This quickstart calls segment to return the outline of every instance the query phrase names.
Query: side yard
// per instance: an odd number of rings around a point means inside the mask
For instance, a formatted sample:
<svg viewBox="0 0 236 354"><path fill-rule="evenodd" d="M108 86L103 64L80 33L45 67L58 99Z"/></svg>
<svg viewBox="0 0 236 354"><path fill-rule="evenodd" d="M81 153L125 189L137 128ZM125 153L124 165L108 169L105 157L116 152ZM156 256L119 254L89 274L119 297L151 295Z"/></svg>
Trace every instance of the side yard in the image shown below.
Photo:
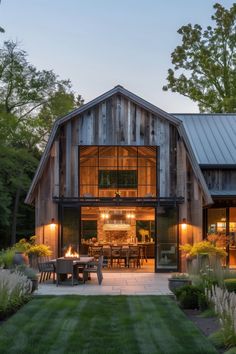
<svg viewBox="0 0 236 354"><path fill-rule="evenodd" d="M64 353L68 354L76 353L117 354L127 353L132 354L162 354L217 353L206 337L187 318L172 299L166 296L37 296L0 326L0 353L4 354L19 353L25 354L40 353Z"/></svg>

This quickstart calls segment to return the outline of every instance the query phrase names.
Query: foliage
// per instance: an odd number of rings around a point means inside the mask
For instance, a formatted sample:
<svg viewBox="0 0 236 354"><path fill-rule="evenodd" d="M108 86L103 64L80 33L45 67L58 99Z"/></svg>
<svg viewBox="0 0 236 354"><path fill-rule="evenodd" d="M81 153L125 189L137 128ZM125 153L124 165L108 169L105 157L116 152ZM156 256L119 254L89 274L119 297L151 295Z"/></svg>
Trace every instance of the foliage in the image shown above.
<svg viewBox="0 0 236 354"><path fill-rule="evenodd" d="M13 265L13 258L15 254L15 249L9 248L5 250L2 250L0 253L0 266L7 268L11 268Z"/></svg>
<svg viewBox="0 0 236 354"><path fill-rule="evenodd" d="M236 278L231 278L233 279L226 279L224 280L224 284L226 288L229 292L235 292L236 294Z"/></svg>
<svg viewBox="0 0 236 354"><path fill-rule="evenodd" d="M203 302L204 293L202 289L202 288L192 285L186 285L182 287L177 289L176 288L175 294L179 302L181 307L185 309L197 309L200 307L199 300L201 298L200 302Z"/></svg>
<svg viewBox="0 0 236 354"><path fill-rule="evenodd" d="M49 247L43 244L39 244L41 245L34 245L29 248L27 252L28 255L34 255L38 257L50 256L52 253Z"/></svg>
<svg viewBox="0 0 236 354"><path fill-rule="evenodd" d="M20 265L19 264L16 268L16 270L23 274L23 275L27 276L28 279L33 280L37 280L38 278L37 272L32 268L27 266L24 264Z"/></svg>
<svg viewBox="0 0 236 354"><path fill-rule="evenodd" d="M236 347L233 347L231 348L225 352L223 353L226 354L236 354Z"/></svg>
<svg viewBox="0 0 236 354"><path fill-rule="evenodd" d="M190 279L189 274L187 273L175 273L171 275L170 279L185 279L183 280L187 279L186 280Z"/></svg>
<svg viewBox="0 0 236 354"><path fill-rule="evenodd" d="M194 257L200 254L216 255L220 257L223 257L227 255L227 253L223 248L215 246L215 245L208 241L204 240L193 244L193 245L188 244L182 245L180 246L180 250L184 251L188 256L193 257Z"/></svg>
<svg viewBox="0 0 236 354"><path fill-rule="evenodd" d="M31 282L26 276L21 273L17 271L13 272L9 270L0 270L0 319L2 319L13 313L26 302L30 299L31 288L32 287Z"/></svg>
<svg viewBox="0 0 236 354"><path fill-rule="evenodd" d="M209 336L209 338L213 345L217 348L224 348L225 344L224 346L224 336L222 331L220 330L218 331L217 331L213 333Z"/></svg>
<svg viewBox="0 0 236 354"><path fill-rule="evenodd" d="M12 268L13 266L13 259L16 251L17 252L23 252L29 256L33 255L37 257L46 257L51 255L52 253L49 247L43 244L37 244L36 241L36 236L32 236L28 242L25 238L24 238L20 240L10 248L1 251L0 254L0 267L1 265L5 268Z"/></svg>
<svg viewBox="0 0 236 354"><path fill-rule="evenodd" d="M199 108L201 112L234 112L236 109L236 52L235 53L236 39L235 33L236 29L236 6L235 2L229 10L228 10L218 3L214 5L215 12L211 19L215 22L215 27L209 26L203 30L199 24L192 25L188 24L181 27L178 32L182 37L182 43L175 48L171 55L174 69L168 69L167 85L162 88L165 90L170 90L173 92L177 92L185 96L198 103Z"/></svg>
<svg viewBox="0 0 236 354"><path fill-rule="evenodd" d="M231 293L224 289L218 287L214 287L206 292L208 300L213 304L215 312L216 312L220 320L221 328L221 333L223 337L224 345L228 347L236 345L236 294L233 292Z"/></svg>
<svg viewBox="0 0 236 354"><path fill-rule="evenodd" d="M40 158L42 150L47 140L49 133L56 118L81 105L83 101L80 95L76 97L71 88L70 80L61 80L53 71L39 70L28 61L27 53L19 47L17 43L6 40L0 49L0 167L0 217L1 247L5 247L15 243L22 235L31 235L34 228L34 215L31 207L24 205L24 200Z"/></svg>

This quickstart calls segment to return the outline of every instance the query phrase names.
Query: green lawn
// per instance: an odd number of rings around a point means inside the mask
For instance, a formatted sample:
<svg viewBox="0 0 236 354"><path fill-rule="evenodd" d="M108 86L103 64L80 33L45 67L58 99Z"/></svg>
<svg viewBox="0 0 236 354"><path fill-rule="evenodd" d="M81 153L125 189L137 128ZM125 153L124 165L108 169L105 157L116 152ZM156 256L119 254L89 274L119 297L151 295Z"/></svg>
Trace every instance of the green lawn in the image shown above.
<svg viewBox="0 0 236 354"><path fill-rule="evenodd" d="M18 353L27 354L38 353L42 354L51 353L59 354L63 353L70 354L74 353L115 354L150 354L158 353L162 354L217 353L210 343L186 317L176 305L172 299L163 296L59 296L47 296L35 298L0 327L0 354Z"/></svg>

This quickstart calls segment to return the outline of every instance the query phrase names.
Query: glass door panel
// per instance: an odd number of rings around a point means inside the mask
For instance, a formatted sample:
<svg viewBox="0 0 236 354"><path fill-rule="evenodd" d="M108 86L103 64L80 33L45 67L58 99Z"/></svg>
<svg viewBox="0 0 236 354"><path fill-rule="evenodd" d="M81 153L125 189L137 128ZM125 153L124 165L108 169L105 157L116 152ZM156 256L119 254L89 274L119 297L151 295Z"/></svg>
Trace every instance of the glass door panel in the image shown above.
<svg viewBox="0 0 236 354"><path fill-rule="evenodd" d="M177 208L163 207L157 211L157 264L156 262L157 267L157 271L164 270L178 270L178 240L177 217Z"/></svg>

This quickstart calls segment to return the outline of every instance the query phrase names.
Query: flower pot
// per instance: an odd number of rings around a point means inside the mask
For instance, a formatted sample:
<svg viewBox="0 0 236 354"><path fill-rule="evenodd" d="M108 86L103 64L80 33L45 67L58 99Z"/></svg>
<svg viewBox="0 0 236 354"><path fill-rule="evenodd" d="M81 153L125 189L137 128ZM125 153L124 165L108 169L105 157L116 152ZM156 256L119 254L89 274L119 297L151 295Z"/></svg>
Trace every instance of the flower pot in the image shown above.
<svg viewBox="0 0 236 354"><path fill-rule="evenodd" d="M13 259L13 264L16 265L20 265L24 264L28 265L29 263L29 259L27 255L25 253L16 251L14 256Z"/></svg>
<svg viewBox="0 0 236 354"><path fill-rule="evenodd" d="M30 279L32 283L32 293L36 290L38 290L38 279Z"/></svg>
<svg viewBox="0 0 236 354"><path fill-rule="evenodd" d="M174 292L175 290L176 289L182 287L186 285L190 285L192 284L191 280L187 279L170 278L168 280L168 286L170 291Z"/></svg>

